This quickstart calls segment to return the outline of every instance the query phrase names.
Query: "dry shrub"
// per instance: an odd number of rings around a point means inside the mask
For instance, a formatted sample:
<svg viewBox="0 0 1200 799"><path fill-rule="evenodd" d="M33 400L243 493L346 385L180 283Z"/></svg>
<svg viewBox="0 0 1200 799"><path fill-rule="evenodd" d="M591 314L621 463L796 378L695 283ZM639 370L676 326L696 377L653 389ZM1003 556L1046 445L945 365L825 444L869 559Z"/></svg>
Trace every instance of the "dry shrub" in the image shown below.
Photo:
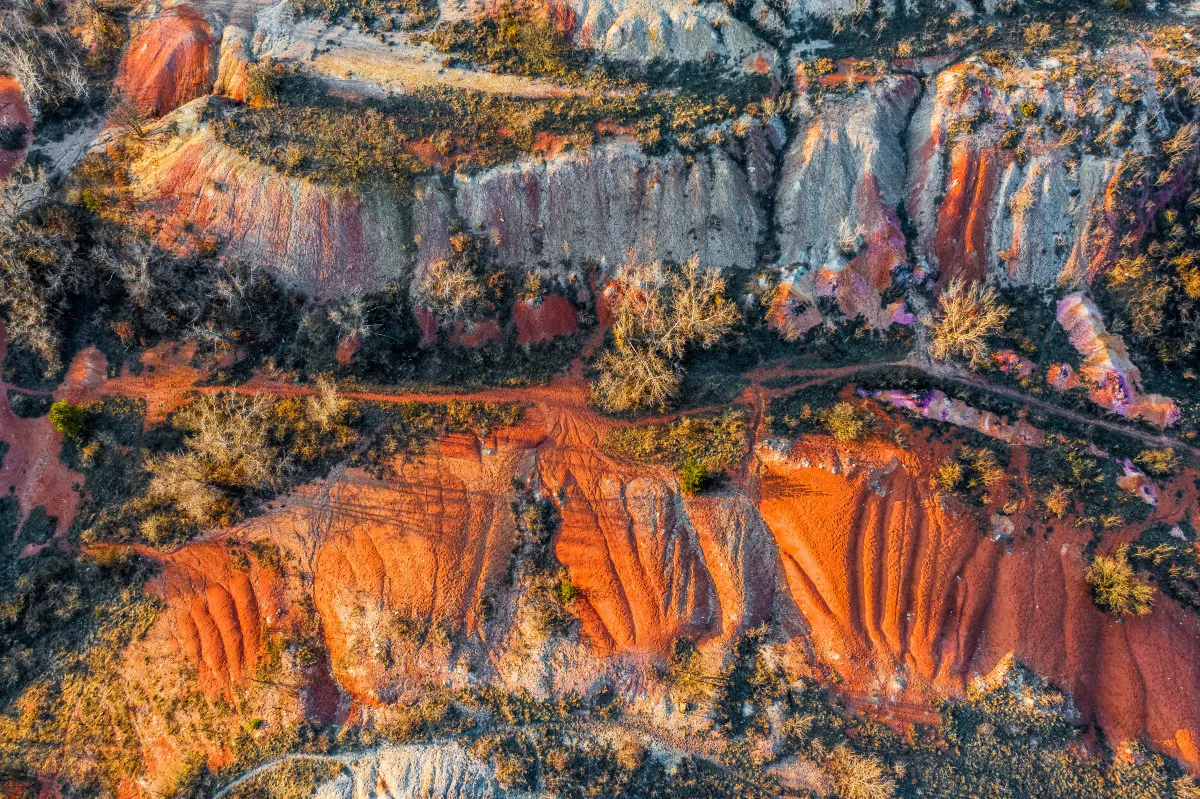
<svg viewBox="0 0 1200 799"><path fill-rule="evenodd" d="M888 775L884 764L876 758L858 754L843 745L835 748L826 764L826 768L833 781L837 797L841 799L891 799L895 794L895 783Z"/></svg>
<svg viewBox="0 0 1200 799"><path fill-rule="evenodd" d="M1139 453L1134 459L1137 464L1149 474L1156 477L1168 477L1174 475L1180 467L1181 460L1171 447L1163 449L1146 449Z"/></svg>
<svg viewBox="0 0 1200 799"><path fill-rule="evenodd" d="M603 354L597 364L600 376L594 387L594 396L599 405L609 411L623 412L665 407L677 395L683 374L682 360L691 347L709 348L729 332L740 318L739 310L725 298L725 280L716 269L700 270L698 255L694 255L676 271L656 262L650 265L628 264L617 284L617 297L614 303L613 347Z"/></svg>
<svg viewBox="0 0 1200 799"><path fill-rule="evenodd" d="M939 298L938 307L933 320L925 322L934 335L929 348L935 360L944 360L954 357L967 358L974 368L987 363L991 353L987 343L987 337L1000 332L1012 310L999 303L995 290L973 282L969 287L960 279L955 279Z"/></svg>
<svg viewBox="0 0 1200 799"><path fill-rule="evenodd" d="M1153 586L1138 577L1127 561L1128 546L1123 546L1112 556L1097 555L1087 571L1087 581L1091 587L1094 601L1102 609L1113 614L1144 616L1151 612L1155 593Z"/></svg>
<svg viewBox="0 0 1200 799"><path fill-rule="evenodd" d="M233 510L223 490L259 490L279 485L284 467L270 443L270 414L272 401L264 395L245 396L229 393L205 395L179 413L174 422L186 431L186 448L184 452L169 454L150 463L149 470L152 476L148 494L153 499L172 503L198 524L205 526L219 523Z"/></svg>
<svg viewBox="0 0 1200 799"><path fill-rule="evenodd" d="M439 259L429 264L417 284L416 292L419 302L433 312L443 323L466 320L475 317L485 302L485 296L482 269L483 254L480 242L468 235L460 232L450 236L450 250L448 257Z"/></svg>
<svg viewBox="0 0 1200 799"><path fill-rule="evenodd" d="M1048 513L1054 518L1061 519L1065 517L1072 507L1072 498L1069 489L1061 485L1056 484L1049 491L1042 501Z"/></svg>

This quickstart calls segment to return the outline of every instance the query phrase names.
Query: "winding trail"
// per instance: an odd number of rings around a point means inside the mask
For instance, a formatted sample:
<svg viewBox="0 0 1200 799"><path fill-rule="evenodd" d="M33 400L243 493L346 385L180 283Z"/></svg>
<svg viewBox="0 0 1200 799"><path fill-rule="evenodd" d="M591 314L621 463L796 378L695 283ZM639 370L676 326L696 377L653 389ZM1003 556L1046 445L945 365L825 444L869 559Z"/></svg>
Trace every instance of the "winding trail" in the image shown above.
<svg viewBox="0 0 1200 799"><path fill-rule="evenodd" d="M1153 447L1172 447L1200 460L1200 449L1166 433L1154 434L1132 423L1120 423L1079 412L950 367L932 365L912 359L834 367L762 367L746 374L751 383L734 403L754 408L756 421L770 400L835 380L869 372L895 368L913 369L926 375L1025 403L1042 411L1079 424L1101 428L1113 433L1133 438ZM495 388L457 392L362 390L341 392L344 397L360 401L387 403L417 402L434 403L453 401L520 402L570 412L594 412L588 406L588 382L579 377L563 377L544 385L522 388ZM255 378L237 387L208 386L195 388L200 394L230 391L247 394L264 393L282 397L315 395L317 388ZM692 408L658 416L639 417L635 420L610 420L614 426L624 426L663 423L686 416L715 412L727 408L728 404ZM797 378L796 384L778 388L767 388L764 381Z"/></svg>

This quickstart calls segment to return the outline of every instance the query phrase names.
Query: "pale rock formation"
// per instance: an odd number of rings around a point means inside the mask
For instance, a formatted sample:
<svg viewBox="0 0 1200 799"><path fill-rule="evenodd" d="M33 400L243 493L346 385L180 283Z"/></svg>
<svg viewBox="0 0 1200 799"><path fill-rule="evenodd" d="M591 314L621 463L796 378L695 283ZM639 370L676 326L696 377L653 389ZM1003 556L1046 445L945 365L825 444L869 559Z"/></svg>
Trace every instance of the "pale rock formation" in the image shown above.
<svg viewBox="0 0 1200 799"><path fill-rule="evenodd" d="M904 200L905 158L902 143L908 116L920 92L920 84L913 77L887 77L846 99L830 100L819 111L799 120L781 170L775 212L781 266L789 293L784 299L810 305L816 296L835 296L846 314L865 317L875 328L891 325L893 313L882 307L881 292L891 284L894 272L907 262L904 236L896 210ZM776 325L794 332L795 326L779 321Z"/></svg>
<svg viewBox="0 0 1200 799"><path fill-rule="evenodd" d="M731 15L724 4L671 0L567 0L575 16L574 32L579 45L595 50L614 60L637 62L657 61L674 64L719 63L731 68L763 73L777 72L777 55L775 50L759 38L749 26Z"/></svg>
<svg viewBox="0 0 1200 799"><path fill-rule="evenodd" d="M1021 419L1014 424L990 411L982 411L962 401L949 397L943 391L909 392L897 390L859 392L864 396L901 408L913 411L926 418L968 428L1010 444L1040 446L1046 440L1046 432Z"/></svg>
<svg viewBox="0 0 1200 799"><path fill-rule="evenodd" d="M720 267L752 267L756 262L756 249L764 222L751 178L724 147L711 147L689 160L675 150L661 156L647 156L634 141L620 139L583 151L542 159L522 159L512 164L456 178L456 209L469 228L489 237L502 264L514 267L538 263L575 269L585 261L616 268L628 259L682 261L698 252L702 265ZM772 138L773 127L753 128L746 138ZM771 147L760 143L756 151L768 156Z"/></svg>
<svg viewBox="0 0 1200 799"><path fill-rule="evenodd" d="M1141 418L1165 428L1180 420L1180 411L1172 399L1154 394L1143 394L1140 370L1131 361L1123 341L1119 337L1108 333L1100 311L1091 300L1081 293L1077 292L1062 298L1057 307L1057 320L1068 334L1072 345L1083 358L1079 374L1088 385L1091 399L1099 405L1127 418Z"/></svg>
<svg viewBox="0 0 1200 799"><path fill-rule="evenodd" d="M437 745L417 745L381 748L347 764L349 772L318 787L313 799L504 799L508 794L498 784L490 769L483 763L470 755L456 743Z"/></svg>

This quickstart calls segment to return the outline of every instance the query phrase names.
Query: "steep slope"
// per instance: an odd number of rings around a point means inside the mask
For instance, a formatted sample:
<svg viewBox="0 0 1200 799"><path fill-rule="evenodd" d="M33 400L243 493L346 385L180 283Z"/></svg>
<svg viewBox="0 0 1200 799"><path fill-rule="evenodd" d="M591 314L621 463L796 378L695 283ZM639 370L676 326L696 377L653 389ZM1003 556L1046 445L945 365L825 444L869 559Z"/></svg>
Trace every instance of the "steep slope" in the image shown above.
<svg viewBox="0 0 1200 799"><path fill-rule="evenodd" d="M749 26L735 17L721 4L709 2L651 2L647 0L567 0L574 17L573 31L577 44L597 51L614 60L638 62L660 61L670 64L691 64L718 63L734 69L766 73L777 71L775 50L761 40Z"/></svg>
<svg viewBox="0 0 1200 799"><path fill-rule="evenodd" d="M662 156L648 156L632 141L616 140L577 154L525 160L472 175L459 175L456 181L456 208L469 227L489 236L501 261L512 267L536 262L576 269L584 260L616 267L630 255L643 260L665 259L682 260L699 251L702 263L719 267L752 266L756 261L756 247L763 223L755 190L746 172L723 147L712 147L690 158L674 151ZM745 139L770 141L771 130L754 127Z"/></svg>
<svg viewBox="0 0 1200 799"><path fill-rule="evenodd" d="M208 93L212 87L218 53L213 33L202 15L189 5L181 4L165 9L146 25L131 41L120 64L116 85L133 104L146 114L160 116Z"/></svg>
<svg viewBox="0 0 1200 799"><path fill-rule="evenodd" d="M756 262L756 248L764 227L759 193L769 187L775 152L782 142L776 126L748 124L743 136L688 157L676 151L648 157L634 141L618 138L582 151L535 158L455 177L452 197L435 178L419 179L413 196L406 198L384 189L348 189L283 175L219 143L203 116L221 114L220 104L197 100L167 118L178 134L151 146L133 166L136 194L164 246L191 247L199 240L219 243L227 255L255 261L320 299L375 290L402 274L410 262L409 243L415 241L418 266L446 255L450 228L455 221L490 240L499 263L516 270L542 263L563 276L587 263L616 268L628 258L684 260L696 251L709 266L751 268Z"/></svg>
<svg viewBox="0 0 1200 799"><path fill-rule="evenodd" d="M315 297L324 298L379 289L407 264L408 216L397 197L386 192L358 192L284 176L220 144L200 118L208 101L199 100L173 115L180 134L148 151L131 169L137 180L135 188L147 217L155 223L161 244L172 248L196 245L190 233L221 243L225 254L263 265Z"/></svg>
<svg viewBox="0 0 1200 799"><path fill-rule="evenodd" d="M1022 285L1052 286L1056 280L1087 280L1104 270L1114 257L1125 212L1143 213L1147 198L1122 198L1118 182L1119 167L1127 154L1145 154L1151 151L1151 131L1165 139L1178 127L1167 122L1169 99L1160 92L1165 80L1155 59L1172 60L1168 52L1131 47L1097 54L1069 70L1055 61L1038 68L990 65L973 57L936 75L915 112L908 133L908 215L916 227L915 251L948 278L980 279L991 276ZM1157 203L1179 188L1169 183L1155 189Z"/></svg>
<svg viewBox="0 0 1200 799"><path fill-rule="evenodd" d="M1194 764L1200 670L1193 653L1200 647L1200 622L1164 597L1150 617L1118 620L1096 609L1084 578L1086 536L1068 528L1003 543L987 537L982 522L943 506L928 487L928 470L909 453L883 444L849 449L814 440L784 458L764 448L761 511L778 543L791 596L811 629L811 642L822 659L860 691L883 700L961 692L975 675L988 673L1010 652L1041 674L1070 690L1083 712L1115 742L1146 735L1158 746Z"/></svg>
<svg viewBox="0 0 1200 799"><path fill-rule="evenodd" d="M876 329L890 326L894 310L881 308L881 294L907 262L904 233L896 211L904 196L905 160L902 142L909 115L922 89L915 77L887 77L848 98L828 98L819 109L800 116L781 169L775 204L775 220L784 282L788 289L787 301L812 305L817 297L836 297L843 311L850 316L864 316ZM791 324L788 331L793 335L804 331Z"/></svg>
<svg viewBox="0 0 1200 799"><path fill-rule="evenodd" d="M348 474L321 502L302 525L331 525L317 534L323 541L315 560L314 595L332 655L334 672L342 686L355 697L370 702L392 703L403 693L448 670L453 638L478 634L484 600L502 585L516 539L510 502L512 481L531 467L532 447L538 443L536 428L520 428L499 434L485 446L473 436L454 435L440 442L435 453L403 468L395 480L377 484Z"/></svg>

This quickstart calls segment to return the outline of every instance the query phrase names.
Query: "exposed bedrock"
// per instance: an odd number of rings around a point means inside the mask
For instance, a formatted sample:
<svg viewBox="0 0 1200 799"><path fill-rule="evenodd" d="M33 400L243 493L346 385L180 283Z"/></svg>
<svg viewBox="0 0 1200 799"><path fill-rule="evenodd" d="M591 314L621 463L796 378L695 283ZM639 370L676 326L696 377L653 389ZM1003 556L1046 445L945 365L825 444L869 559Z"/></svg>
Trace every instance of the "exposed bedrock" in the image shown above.
<svg viewBox="0 0 1200 799"><path fill-rule="evenodd" d="M795 300L810 303L818 296L834 296L849 316L864 316L882 329L892 322L881 306L880 295L891 283L894 270L906 264L905 237L896 211L904 196L906 160L902 142L911 110L922 88L914 77L887 77L848 99L829 99L818 112L799 118L781 170L776 196L775 219L783 278Z"/></svg>
<svg viewBox="0 0 1200 799"><path fill-rule="evenodd" d="M317 788L313 799L502 799L511 794L500 787L490 767L469 754L457 744L433 745L386 746L348 762L342 774Z"/></svg>
<svg viewBox="0 0 1200 799"><path fill-rule="evenodd" d="M409 215L398 198L388 192L352 191L283 175L219 143L205 125L195 123L205 101L197 101L178 112L181 134L148 153L133 166L137 192L147 216L152 217L162 245L189 248L198 236L221 244L225 253L268 268L288 282L321 299L375 290L400 274L408 260L406 245L413 239L408 227Z"/></svg>
<svg viewBox="0 0 1200 799"><path fill-rule="evenodd" d="M487 235L502 263L514 267L538 263L578 267L584 260L616 268L631 256L644 260L664 259L681 261L698 252L703 264L721 267L751 267L756 264L758 242L765 228L756 187L763 190L774 168L774 151L781 143L781 133L770 125L751 127L744 137L726 146L713 146L691 158L674 151L661 156L647 156L635 142L623 139L599 145L583 153L519 161L514 164L455 178L456 209L469 228ZM743 167L734 155L742 155L747 165Z"/></svg>
<svg viewBox="0 0 1200 799"><path fill-rule="evenodd" d="M120 64L116 85L124 94L126 99L150 116L160 116L210 92L216 74L218 43L209 24L199 12L189 5L181 4L163 10L133 37Z"/></svg>
<svg viewBox="0 0 1200 799"><path fill-rule="evenodd" d="M1167 55L1156 51L1124 49L1098 54L1088 67L1095 80L1091 84L1066 75L1052 63L1036 69L1009 67L1000 70L972 57L932 78L908 129L908 215L916 227L915 253L938 269L944 278L982 279L990 276L1015 284L1049 286L1058 281L1086 282L1105 270L1115 257L1121 220L1128 211L1141 215L1151 197L1121 198L1117 177L1122 157L1150 151L1151 130L1166 138L1179 126L1169 121L1154 59ZM1181 189L1178 180L1154 188L1154 200L1160 205ZM1138 103L1122 103L1118 91L1136 85ZM1140 218L1133 231L1140 236L1147 221Z"/></svg>
<svg viewBox="0 0 1200 799"><path fill-rule="evenodd" d="M341 188L281 174L220 143L200 117L205 105L200 100L176 112L179 134L151 149L134 165L136 191L165 245L186 246L197 236L221 243L225 253L264 265L289 282L321 299L376 290L408 270L446 255L451 224L460 219L468 230L487 236L500 263L516 270L540 265L567 273L586 262L618 269L628 258L684 260L697 251L706 265L749 268L755 265L760 237L765 234L760 192L768 191L783 133L774 125L749 124L744 134L688 158L675 151L649 157L631 140L618 139L583 152L517 162L444 181L431 177L418 179L413 194L402 197L391 191Z"/></svg>
<svg viewBox="0 0 1200 799"><path fill-rule="evenodd" d="M573 31L579 44L617 60L643 62L655 60L681 64L715 62L750 71L767 73L776 71L776 51L759 38L747 24L732 16L724 4L708 2L662 2L658 0L565 0L574 15Z"/></svg>

